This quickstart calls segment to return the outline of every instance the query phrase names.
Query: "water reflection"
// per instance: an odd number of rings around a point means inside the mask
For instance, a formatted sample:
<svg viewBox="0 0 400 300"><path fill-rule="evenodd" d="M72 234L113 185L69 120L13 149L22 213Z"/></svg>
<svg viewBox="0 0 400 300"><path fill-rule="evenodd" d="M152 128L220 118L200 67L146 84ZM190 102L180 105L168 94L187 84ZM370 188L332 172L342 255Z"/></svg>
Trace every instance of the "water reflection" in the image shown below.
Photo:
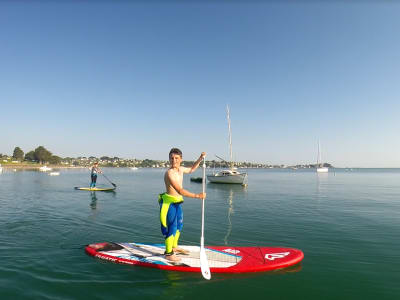
<svg viewBox="0 0 400 300"><path fill-rule="evenodd" d="M90 191L90 198L91 202L90 203L90 207L92 210L96 210L98 207L97 208L97 203L98 197L97 199L96 191ZM114 191L110 191L108 192L99 192L102 193L104 195L109 195L113 197L111 198L115 198L116 196L116 192Z"/></svg>
<svg viewBox="0 0 400 300"><path fill-rule="evenodd" d="M188 285L198 285L207 284L209 281L203 279L201 272L175 272L165 271L165 282L162 282L166 285L166 289L163 292L163 297L170 297L175 298L180 289L181 289ZM297 264L289 267L280 269L262 272L238 273L215 273L211 270L213 282L221 282L226 280L239 279L245 279L260 278L268 276L281 275L300 272L302 269L302 264L301 262Z"/></svg>
<svg viewBox="0 0 400 300"><path fill-rule="evenodd" d="M97 198L96 193L95 191L91 191L90 194L91 199L90 206L92 210L95 210L97 207Z"/></svg>
<svg viewBox="0 0 400 300"><path fill-rule="evenodd" d="M219 199L223 199L226 201L224 205L227 209L227 231L224 237L224 244L227 245L229 244L229 238L231 234L233 225L232 221L232 217L234 213L234 199L244 199L243 195L247 190L246 186L231 184L207 184L207 189L212 191L212 197Z"/></svg>
<svg viewBox="0 0 400 300"><path fill-rule="evenodd" d="M317 186L316 187L316 196L317 200L319 200L326 197L325 191L326 183L327 183L329 174L327 173L316 173L317 180L316 181Z"/></svg>
<svg viewBox="0 0 400 300"><path fill-rule="evenodd" d="M232 230L232 226L231 215L233 215L234 211L233 206L233 190L231 190L229 191L228 204L228 229L226 234L224 238L224 244L227 245L228 243L228 239L230 235Z"/></svg>

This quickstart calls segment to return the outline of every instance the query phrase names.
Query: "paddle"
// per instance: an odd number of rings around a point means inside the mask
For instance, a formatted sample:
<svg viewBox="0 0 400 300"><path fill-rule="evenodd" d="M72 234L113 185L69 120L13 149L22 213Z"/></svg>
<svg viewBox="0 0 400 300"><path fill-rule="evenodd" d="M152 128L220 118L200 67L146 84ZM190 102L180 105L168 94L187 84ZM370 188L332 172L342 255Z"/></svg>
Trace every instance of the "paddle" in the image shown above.
<svg viewBox="0 0 400 300"><path fill-rule="evenodd" d="M202 202L202 225L201 230L200 251L200 263L202 275L205 279L210 280L211 278L211 274L208 262L207 257L204 246L204 212L205 200L203 197ZM203 174L202 187L203 195L205 192L205 158L203 158Z"/></svg>
<svg viewBox="0 0 400 300"><path fill-rule="evenodd" d="M116 184L115 184L109 180L105 174L101 173L115 188L117 187Z"/></svg>

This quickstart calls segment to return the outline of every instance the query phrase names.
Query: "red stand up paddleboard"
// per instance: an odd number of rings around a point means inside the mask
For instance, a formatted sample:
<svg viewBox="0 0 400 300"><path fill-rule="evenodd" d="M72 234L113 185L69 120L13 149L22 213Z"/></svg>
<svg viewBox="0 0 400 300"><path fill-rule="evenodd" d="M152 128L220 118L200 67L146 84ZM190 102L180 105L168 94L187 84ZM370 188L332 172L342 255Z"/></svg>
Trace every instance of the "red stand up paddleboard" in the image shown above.
<svg viewBox="0 0 400 300"><path fill-rule="evenodd" d="M297 249L281 247L241 247L219 246L206 246L205 249L209 266L211 273L240 273L269 271L289 267L298 264L304 257L303 251ZM196 246L179 246L190 253L188 255L177 254L181 262L172 262L165 259L164 254L165 248L164 244L119 243L104 242L86 246L85 250L88 254L98 258L118 263L149 267L172 271L195 272L200 272L200 247Z"/></svg>
<svg viewBox="0 0 400 300"><path fill-rule="evenodd" d="M200 246L179 246L183 249L186 250L187 254L175 254L180 258L180 262L171 262L164 257L165 248L165 244L146 244L130 242L131 243L114 243L108 242L92 244L86 246L85 251L90 255L113 262L147 267L151 267L165 270L189 272L201 272L204 278L209 280L211 277L211 273L239 273L267 271L285 268L298 264L304 257L303 251L297 249L280 247L240 247L218 246L204 246L204 199L202 199L202 217ZM203 160L203 195L205 192L205 160Z"/></svg>

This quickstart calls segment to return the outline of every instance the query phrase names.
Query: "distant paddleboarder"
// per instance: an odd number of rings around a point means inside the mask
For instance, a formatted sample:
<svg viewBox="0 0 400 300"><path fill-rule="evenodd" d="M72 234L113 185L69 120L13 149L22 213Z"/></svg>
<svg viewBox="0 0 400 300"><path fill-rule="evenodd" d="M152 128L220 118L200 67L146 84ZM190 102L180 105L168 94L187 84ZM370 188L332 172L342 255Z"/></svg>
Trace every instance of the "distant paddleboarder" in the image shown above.
<svg viewBox="0 0 400 300"><path fill-rule="evenodd" d="M98 162L95 162L91 168L91 181L90 188L95 188L97 179L97 175L98 173L102 173L101 169L98 166Z"/></svg>
<svg viewBox="0 0 400 300"><path fill-rule="evenodd" d="M182 152L177 148L171 148L169 155L170 168L166 172L164 176L164 180L166 188L166 192L159 195L160 213L161 229L162 233L165 237L165 258L171 261L180 261L179 257L175 256L175 253L180 254L189 254L186 250L178 247L178 242L183 225L183 213L181 205L183 202L183 196L188 197L201 199L206 198L206 194L201 193L197 194L189 192L183 188L183 174L193 173L198 167L200 163L206 155L204 151L190 169L182 166L181 167L182 157Z"/></svg>

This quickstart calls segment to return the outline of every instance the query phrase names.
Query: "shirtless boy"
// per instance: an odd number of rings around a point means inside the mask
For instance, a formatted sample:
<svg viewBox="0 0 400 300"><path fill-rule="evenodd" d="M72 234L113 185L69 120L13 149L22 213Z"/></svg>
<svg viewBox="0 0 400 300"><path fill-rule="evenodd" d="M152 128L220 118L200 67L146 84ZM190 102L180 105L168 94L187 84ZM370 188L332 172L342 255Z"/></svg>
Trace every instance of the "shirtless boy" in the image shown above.
<svg viewBox="0 0 400 300"><path fill-rule="evenodd" d="M174 262L180 261L180 258L173 253L182 254L189 254L186 250L178 247L178 242L183 225L183 213L181 205L183 202L183 196L202 199L206 197L205 193L196 194L188 191L183 188L183 174L193 173L198 167L200 163L206 155L204 151L190 169L182 166L181 167L182 157L182 151L176 148L171 148L169 155L170 168L166 172L164 176L164 180L166 188L166 192L159 195L160 211L161 230L165 238L165 258Z"/></svg>

